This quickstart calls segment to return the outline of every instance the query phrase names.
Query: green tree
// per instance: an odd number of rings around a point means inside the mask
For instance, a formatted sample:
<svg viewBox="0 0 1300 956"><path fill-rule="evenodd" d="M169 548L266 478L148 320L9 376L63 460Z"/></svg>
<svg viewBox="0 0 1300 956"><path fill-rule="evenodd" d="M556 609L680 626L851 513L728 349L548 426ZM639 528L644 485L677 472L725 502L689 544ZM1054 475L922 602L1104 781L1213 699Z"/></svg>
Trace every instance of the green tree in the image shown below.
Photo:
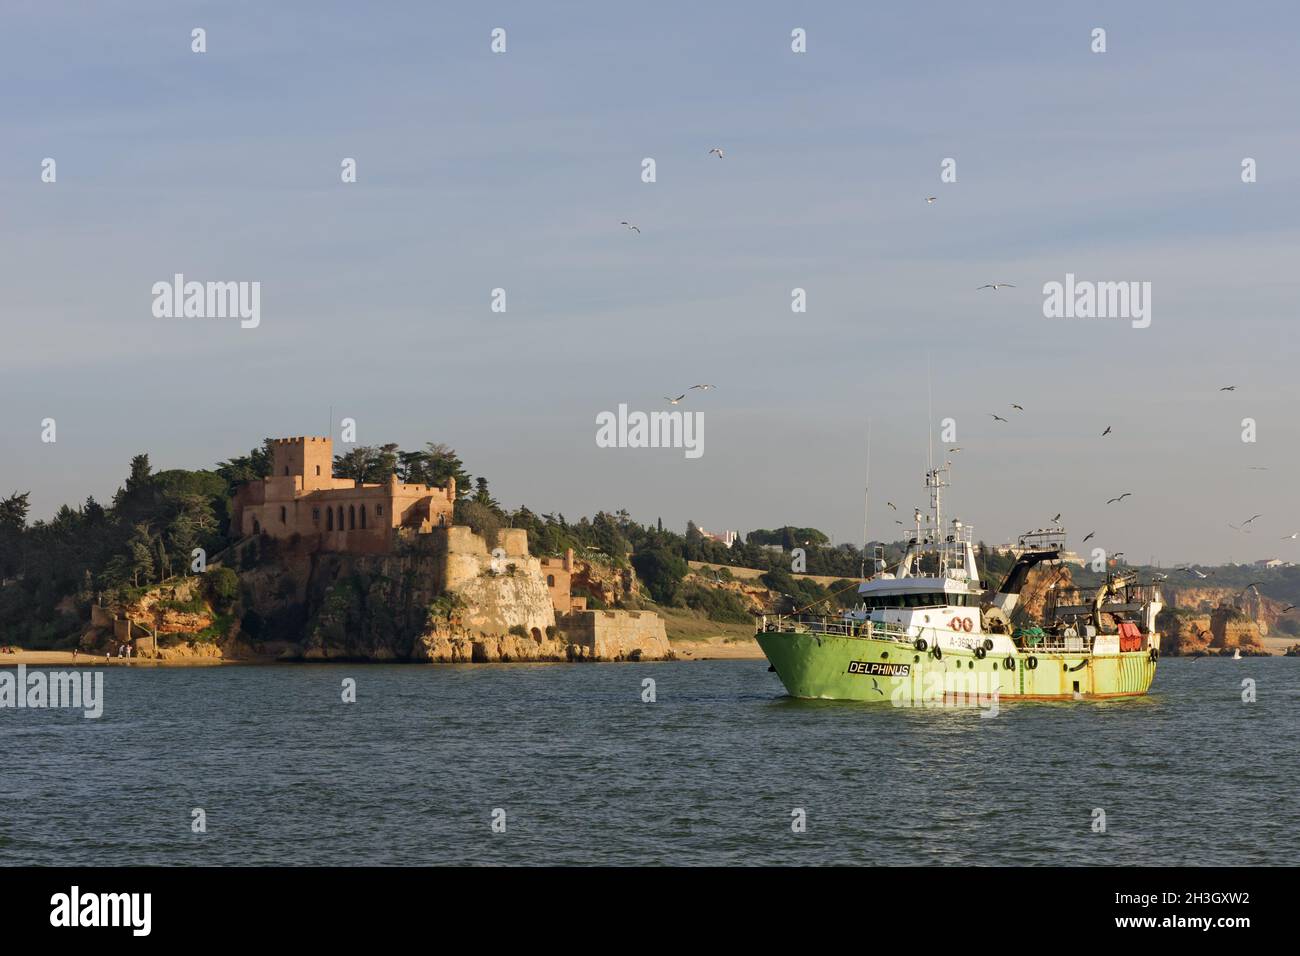
<svg viewBox="0 0 1300 956"><path fill-rule="evenodd" d="M689 569L687 562L677 555L663 548L657 548L646 552L638 552L632 556L632 564L641 581L648 590L655 601L660 604L671 604L674 599L683 580Z"/></svg>

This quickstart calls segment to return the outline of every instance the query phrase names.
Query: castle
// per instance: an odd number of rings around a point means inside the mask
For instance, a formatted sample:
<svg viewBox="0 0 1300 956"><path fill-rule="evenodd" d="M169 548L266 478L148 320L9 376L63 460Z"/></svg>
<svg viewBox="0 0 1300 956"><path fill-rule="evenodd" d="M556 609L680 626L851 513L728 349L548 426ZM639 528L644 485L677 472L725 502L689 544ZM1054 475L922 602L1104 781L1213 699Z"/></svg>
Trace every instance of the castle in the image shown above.
<svg viewBox="0 0 1300 956"><path fill-rule="evenodd" d="M239 536L265 534L278 539L298 538L315 544L317 550L384 554L393 548L399 528L425 534L435 527L451 526L456 493L454 477L445 488L399 482L395 475L383 484L365 484L355 480L333 478L332 439L326 437L298 437L272 440L272 476L242 485L234 496L232 530Z"/></svg>

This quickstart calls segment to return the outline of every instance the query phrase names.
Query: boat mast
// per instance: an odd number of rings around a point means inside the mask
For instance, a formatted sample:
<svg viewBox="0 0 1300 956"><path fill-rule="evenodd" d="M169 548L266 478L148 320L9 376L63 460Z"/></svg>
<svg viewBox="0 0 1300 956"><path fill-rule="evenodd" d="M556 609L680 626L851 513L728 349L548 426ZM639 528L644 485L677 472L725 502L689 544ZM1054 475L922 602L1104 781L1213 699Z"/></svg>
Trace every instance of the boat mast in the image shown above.
<svg viewBox="0 0 1300 956"><path fill-rule="evenodd" d="M865 568L867 557L867 549L869 545L868 527L869 523L869 493L871 450L871 420L869 417L868 424L867 440L866 481L864 488L864 526L860 578L866 578Z"/></svg>

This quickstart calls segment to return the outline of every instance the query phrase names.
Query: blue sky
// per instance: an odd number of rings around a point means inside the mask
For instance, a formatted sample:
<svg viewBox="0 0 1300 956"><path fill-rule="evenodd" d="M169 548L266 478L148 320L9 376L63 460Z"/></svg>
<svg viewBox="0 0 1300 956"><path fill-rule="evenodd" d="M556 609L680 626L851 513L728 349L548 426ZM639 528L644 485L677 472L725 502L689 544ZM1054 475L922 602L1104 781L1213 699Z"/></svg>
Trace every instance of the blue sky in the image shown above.
<svg viewBox="0 0 1300 956"><path fill-rule="evenodd" d="M35 516L118 487L131 455L147 449L156 467L204 467L274 436L324 432L330 410L357 419L362 443L447 441L507 505L576 515L626 506L639 520L742 530L794 522L860 541L867 419L872 421L872 530L889 537L896 528L884 502L923 505L928 354L934 370L934 417L956 419L958 454L950 507L994 542L1063 514L1076 545L1085 534L1133 559L1217 561L1296 556L1300 512L1289 484L1297 464L1297 128L1296 9L1284 3L899 4L8 3L0 32L0 312L7 346L0 353L0 493L31 489ZM705 412L705 454L596 447L595 415L623 404L648 411L700 381L719 386L682 406ZM248 331L234 321L154 319L150 286L178 271L193 279L261 281L262 325ZM1070 273L1093 280L1153 283L1153 324L1042 317L1042 285ZM359 183L340 183L342 157L358 159ZM790 313L791 288L807 289L808 313ZM207 29L208 53L189 52L193 27ZM507 29L508 53L489 51L492 28ZM1258 183L1241 183L1242 157L1257 159ZM808 53L790 53L792 28L807 30ZM640 182L641 158L656 158L658 182ZM507 289L508 313L488 310L494 287ZM1107 53L1089 51L1092 28L1107 29ZM57 159L58 183L39 181L45 156ZM944 157L957 159L957 183L939 182ZM39 441L44 417L57 419L58 442ZM1240 441L1242 418L1258 421L1258 442ZM1252 536L1227 527L1261 511ZM1017 285L996 295L974 289L993 280Z"/></svg>

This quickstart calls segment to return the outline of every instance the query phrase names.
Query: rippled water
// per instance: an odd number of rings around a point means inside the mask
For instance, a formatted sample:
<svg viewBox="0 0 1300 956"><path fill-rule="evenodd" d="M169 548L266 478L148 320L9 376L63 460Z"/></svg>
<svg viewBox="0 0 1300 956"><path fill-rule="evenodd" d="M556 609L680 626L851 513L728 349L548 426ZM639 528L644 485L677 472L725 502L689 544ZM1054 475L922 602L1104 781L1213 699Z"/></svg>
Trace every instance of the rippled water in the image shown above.
<svg viewBox="0 0 1300 956"><path fill-rule="evenodd" d="M1297 752L1300 659L1162 660L1151 696L1124 702L1005 705L995 719L970 711L907 711L886 706L790 700L762 661L651 664L407 666L299 665L107 670L105 715L97 721L62 711L0 710L0 862L8 864L733 864L1295 864L1300 862L1300 800ZM1258 702L1242 704L1243 677L1257 680ZM207 833L191 833L191 809L206 810ZM341 703L341 681L357 680L357 703ZM807 811L807 832L791 832L793 808ZM491 832L492 809L506 810L506 833ZM642 679L655 679L657 702L642 703ZM1093 808L1106 811L1107 833L1092 833Z"/></svg>

